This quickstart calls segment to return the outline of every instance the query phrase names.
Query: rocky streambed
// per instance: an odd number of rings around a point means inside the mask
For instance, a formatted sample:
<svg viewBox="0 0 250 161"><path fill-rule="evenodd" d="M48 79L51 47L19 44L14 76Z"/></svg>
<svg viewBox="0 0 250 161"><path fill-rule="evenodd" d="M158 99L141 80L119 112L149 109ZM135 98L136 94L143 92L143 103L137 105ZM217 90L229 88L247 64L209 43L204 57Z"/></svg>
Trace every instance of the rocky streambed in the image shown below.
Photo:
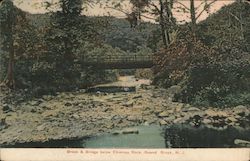
<svg viewBox="0 0 250 161"><path fill-rule="evenodd" d="M59 93L55 96L47 95L41 98L33 99L29 101L23 101L21 96L13 101L13 103L7 103L1 100L0 113L0 147L14 147L19 144L36 143L35 145L39 147L39 143L58 141L76 141L83 138L100 135L104 133L109 133L113 134L118 131L128 127L143 125L159 125L163 127L180 124L185 124L195 129L201 127L206 127L210 129L223 130L232 127L245 130L249 129L250 121L250 114L249 107L245 106L240 106L222 109L215 108L193 107L187 104L172 102L171 98L176 87L174 87L168 90L155 87L148 84L139 83L135 80L136 84L136 92L121 92L113 93L97 92L87 93L83 90L72 92Z"/></svg>

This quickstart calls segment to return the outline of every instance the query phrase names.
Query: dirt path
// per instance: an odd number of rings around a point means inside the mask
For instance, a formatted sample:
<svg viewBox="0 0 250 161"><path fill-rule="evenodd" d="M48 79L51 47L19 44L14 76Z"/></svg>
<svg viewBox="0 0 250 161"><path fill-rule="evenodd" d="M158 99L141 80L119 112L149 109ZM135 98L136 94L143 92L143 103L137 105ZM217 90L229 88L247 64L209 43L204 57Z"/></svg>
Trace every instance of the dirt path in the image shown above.
<svg viewBox="0 0 250 161"><path fill-rule="evenodd" d="M126 78L130 80L126 85L137 85L137 92L117 93L95 93L93 94L81 92L60 93L56 96L45 96L42 98L20 103L14 106L3 104L0 108L0 113L1 119L5 119L6 125L0 123L0 146L18 143L31 142L36 142L52 140L80 138L100 134L104 132L110 132L127 127L144 124L154 124L167 125L181 123L187 123L197 127L199 123L207 126L217 128L225 128L228 126L240 126L245 128L249 128L249 108L244 106L238 106L233 108L220 110L213 108L200 108L192 107L187 104L177 103L171 102L169 90L157 88L150 86L146 80L141 80L137 81L132 78ZM125 78L122 78L120 82L116 83L118 86ZM9 110L5 112L7 105ZM141 84L148 84L141 86Z"/></svg>

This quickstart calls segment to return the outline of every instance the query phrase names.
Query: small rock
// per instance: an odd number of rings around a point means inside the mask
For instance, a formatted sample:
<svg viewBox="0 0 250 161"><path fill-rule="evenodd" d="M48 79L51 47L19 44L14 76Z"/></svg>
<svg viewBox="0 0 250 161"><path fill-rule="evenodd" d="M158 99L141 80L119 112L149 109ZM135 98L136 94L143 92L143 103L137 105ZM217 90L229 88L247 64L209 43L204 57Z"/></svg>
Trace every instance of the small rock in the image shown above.
<svg viewBox="0 0 250 161"><path fill-rule="evenodd" d="M150 125L148 121L146 121L145 123L144 121L144 126L149 126Z"/></svg>
<svg viewBox="0 0 250 161"><path fill-rule="evenodd" d="M228 117L229 114L225 111L218 111L216 114L216 116L224 117Z"/></svg>
<svg viewBox="0 0 250 161"><path fill-rule="evenodd" d="M42 102L40 101L32 101L28 103L32 106L37 106Z"/></svg>
<svg viewBox="0 0 250 161"><path fill-rule="evenodd" d="M137 129L132 128L128 128L123 130L122 129L122 134L139 134L139 130Z"/></svg>
<svg viewBox="0 0 250 161"><path fill-rule="evenodd" d="M175 116L171 115L173 116L170 116L163 119L167 122L171 122L175 120Z"/></svg>
<svg viewBox="0 0 250 161"><path fill-rule="evenodd" d="M202 117L198 115L194 115L192 118L192 122L196 125L194 126L200 126Z"/></svg>
<svg viewBox="0 0 250 161"><path fill-rule="evenodd" d="M137 121L139 119L135 116L128 116L127 119L129 121Z"/></svg>
<svg viewBox="0 0 250 161"><path fill-rule="evenodd" d="M208 119L204 119L202 122L205 124L209 124L212 123L212 120Z"/></svg>
<svg viewBox="0 0 250 161"><path fill-rule="evenodd" d="M183 106L177 106L175 109L176 112L181 112Z"/></svg>
<svg viewBox="0 0 250 161"><path fill-rule="evenodd" d="M194 127L196 126L194 122L190 122L189 124Z"/></svg>
<svg viewBox="0 0 250 161"><path fill-rule="evenodd" d="M158 114L160 115L157 116L162 117L168 117L170 115L169 112L165 111L162 112Z"/></svg>
<svg viewBox="0 0 250 161"><path fill-rule="evenodd" d="M160 120L159 123L162 127L162 125L167 125L168 123L168 122L164 120Z"/></svg>
<svg viewBox="0 0 250 161"><path fill-rule="evenodd" d="M125 116L117 115L113 115L111 118L111 120L120 120L125 118Z"/></svg>
<svg viewBox="0 0 250 161"><path fill-rule="evenodd" d="M189 112L200 111L200 109L195 107L189 107L191 108L186 108L181 111L185 112Z"/></svg>
<svg viewBox="0 0 250 161"><path fill-rule="evenodd" d="M73 106L79 106L80 103L79 102L75 102L74 101Z"/></svg>
<svg viewBox="0 0 250 161"><path fill-rule="evenodd" d="M2 118L0 121L0 131L9 127L9 126L6 122L6 118Z"/></svg>
<svg viewBox="0 0 250 161"><path fill-rule="evenodd" d="M142 110L147 111L151 110L151 108L150 107L146 107ZM152 110L151 112L153 112Z"/></svg>
<svg viewBox="0 0 250 161"><path fill-rule="evenodd" d="M228 117L227 120L230 122L237 122L238 120L236 118L232 117Z"/></svg>
<svg viewBox="0 0 250 161"><path fill-rule="evenodd" d="M106 107L105 109L104 107L102 111L104 112L113 111L113 109L109 107Z"/></svg>
<svg viewBox="0 0 250 161"><path fill-rule="evenodd" d="M66 105L64 106L72 106L72 103L68 102L64 104Z"/></svg>
<svg viewBox="0 0 250 161"><path fill-rule="evenodd" d="M97 91L96 94L99 95L102 93L99 91Z"/></svg>
<svg viewBox="0 0 250 161"><path fill-rule="evenodd" d="M169 107L169 104L167 103L162 102L164 103L160 104L164 107Z"/></svg>
<svg viewBox="0 0 250 161"><path fill-rule="evenodd" d="M208 116L214 116L218 113L215 111L210 109L206 109L208 110L205 110L205 114Z"/></svg>
<svg viewBox="0 0 250 161"><path fill-rule="evenodd" d="M39 131L43 131L45 129L45 125L43 124L37 127L38 132Z"/></svg>
<svg viewBox="0 0 250 161"><path fill-rule="evenodd" d="M243 118L239 115L234 115L234 118L236 119L240 119Z"/></svg>
<svg viewBox="0 0 250 161"><path fill-rule="evenodd" d="M119 131L115 131L111 133L113 134L111 135L118 135L122 133Z"/></svg>
<svg viewBox="0 0 250 161"><path fill-rule="evenodd" d="M106 128L109 129L113 129L114 128L114 124L112 123L110 123L106 125Z"/></svg>
<svg viewBox="0 0 250 161"><path fill-rule="evenodd" d="M48 101L52 99L54 97L50 95L46 95L42 97L44 100Z"/></svg>
<svg viewBox="0 0 250 161"><path fill-rule="evenodd" d="M137 96L133 96L132 99L135 99L142 98L142 95L135 95Z"/></svg>
<svg viewBox="0 0 250 161"><path fill-rule="evenodd" d="M182 118L178 118L174 120L173 123L184 123L186 120Z"/></svg>
<svg viewBox="0 0 250 161"><path fill-rule="evenodd" d="M123 106L130 107L132 107L134 103L134 101L130 100L132 101L129 101L123 104Z"/></svg>
<svg viewBox="0 0 250 161"><path fill-rule="evenodd" d="M77 119L77 120L81 117L77 114L73 114L73 116L72 114L73 118Z"/></svg>
<svg viewBox="0 0 250 161"><path fill-rule="evenodd" d="M32 113L36 113L38 111L34 108L33 108L29 111Z"/></svg>
<svg viewBox="0 0 250 161"><path fill-rule="evenodd" d="M86 92L86 89L80 89L79 92L84 93Z"/></svg>
<svg viewBox="0 0 250 161"><path fill-rule="evenodd" d="M7 112L11 111L11 109L9 105L8 104L4 104L3 107L3 112Z"/></svg>
<svg viewBox="0 0 250 161"><path fill-rule="evenodd" d="M140 86L141 88L146 90L153 89L153 86L152 86L145 84L141 84Z"/></svg>

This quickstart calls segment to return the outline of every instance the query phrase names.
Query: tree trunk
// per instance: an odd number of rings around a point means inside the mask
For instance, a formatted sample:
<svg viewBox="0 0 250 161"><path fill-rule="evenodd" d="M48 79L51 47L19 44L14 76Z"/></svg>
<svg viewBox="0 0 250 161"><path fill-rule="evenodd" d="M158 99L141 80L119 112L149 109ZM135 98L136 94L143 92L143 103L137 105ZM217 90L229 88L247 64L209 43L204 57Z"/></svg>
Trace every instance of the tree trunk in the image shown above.
<svg viewBox="0 0 250 161"><path fill-rule="evenodd" d="M170 42L168 41L170 41L169 38L169 33L168 33L165 21L166 21L164 17L164 5L162 1L163 0L159 0L160 6L160 23L162 35L163 43L165 47L166 48L167 48Z"/></svg>
<svg viewBox="0 0 250 161"><path fill-rule="evenodd" d="M193 32L195 32L196 26L196 15L195 6L194 2L195 4L194 0L190 0L190 9L191 23L192 27L191 25Z"/></svg>
<svg viewBox="0 0 250 161"><path fill-rule="evenodd" d="M9 59L7 73L6 77L4 81L4 84L8 86L8 87L13 89L15 88L14 73L14 52L13 39L12 41L9 48Z"/></svg>
<svg viewBox="0 0 250 161"><path fill-rule="evenodd" d="M2 84L5 85L10 88L15 88L14 73L14 40L13 33L14 35L13 28L15 19L13 2L9 0L7 0L3 2L4 4L5 5L1 7L6 7L2 10L6 11L4 13L5 20L4 18L2 25L1 23L1 34L3 34L5 38L4 39L4 49L9 55L8 65L7 69L7 73L5 79L4 79Z"/></svg>

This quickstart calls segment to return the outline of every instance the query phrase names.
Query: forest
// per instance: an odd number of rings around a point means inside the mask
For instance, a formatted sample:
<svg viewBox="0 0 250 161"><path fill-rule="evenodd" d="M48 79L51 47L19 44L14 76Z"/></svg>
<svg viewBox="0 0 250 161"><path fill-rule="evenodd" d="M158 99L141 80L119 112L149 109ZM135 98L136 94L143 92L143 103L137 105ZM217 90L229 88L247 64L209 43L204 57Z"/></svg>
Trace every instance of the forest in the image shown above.
<svg viewBox="0 0 250 161"><path fill-rule="evenodd" d="M135 75L137 83L139 79L146 79L153 82L145 87L141 85L145 91L158 90L158 94L151 94L163 102L169 100L165 97L171 97L171 104L176 103L174 109L179 107L192 109L197 108L203 111L209 109L235 111L234 108L241 109L237 119L228 116L218 116L217 121L223 117L232 119L227 124L234 123L238 126L249 128L250 116L249 106L250 102L250 2L243 0L236 0L229 4L222 6L216 13L210 10L218 0L202 0L198 2L194 0L188 0L188 5L179 0L128 0L129 6L129 12L124 6L123 0L58 0L55 4L45 1L44 5L46 12L34 14L24 11L15 5L12 0L0 0L0 92L0 105L2 109L0 127L0 131L8 127L6 121L9 113L24 109L32 106L33 113L39 113L39 105L65 94L79 92L100 84L116 82L120 76ZM100 65L107 63L106 59L111 58L126 64L129 58L133 57L137 65L144 61L150 68L141 69L141 67L119 69L115 67L108 68ZM113 15L105 16L89 16L84 13L94 5L100 5L121 13L126 17L120 18ZM158 115L160 125L167 125L172 121L167 121L164 110L157 111L157 100L151 113ZM104 105L93 104L97 102L89 95L80 97L93 105L102 108ZM119 121L105 128L99 131L107 131L115 126L122 127L127 127L130 123L120 125ZM191 19L186 21L179 21L176 16L177 12L187 15ZM122 106L135 106L128 99ZM80 106L73 103L65 102L64 107L73 106ZM149 120L133 120L137 125ZM95 58L96 64L87 65L85 64ZM43 136L47 137L54 134L48 130ZM209 15L204 20L200 20L203 14ZM75 119L82 118L72 114ZM130 114L125 118L129 121ZM194 121L197 117L190 116ZM183 116L176 116L177 120ZM96 94L103 93L97 90ZM160 106L164 106L162 102Z"/></svg>

